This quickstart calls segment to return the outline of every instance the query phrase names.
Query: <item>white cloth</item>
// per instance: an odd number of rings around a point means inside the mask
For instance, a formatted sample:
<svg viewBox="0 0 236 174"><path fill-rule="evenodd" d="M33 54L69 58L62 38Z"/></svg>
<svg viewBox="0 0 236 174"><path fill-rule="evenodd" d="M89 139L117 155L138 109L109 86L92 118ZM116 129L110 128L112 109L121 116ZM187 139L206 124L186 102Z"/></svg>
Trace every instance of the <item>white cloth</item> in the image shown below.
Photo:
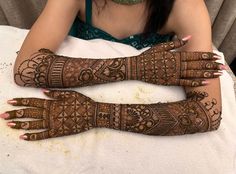
<svg viewBox="0 0 236 174"><path fill-rule="evenodd" d="M221 126L217 131L179 136L151 136L109 129L95 129L76 135L31 142L20 140L18 136L28 131L11 129L6 126L6 121L0 119L0 174L43 174L47 173L56 174L96 174L100 173L105 174L141 174L145 173L154 174L154 173L163 174L234 174L236 170L236 105L233 87L233 81L225 70L223 76L220 77L221 83L223 109ZM146 103L178 101L185 98L185 94L183 88L174 86L171 87L154 85L136 81L124 81L110 84L79 88L73 89L86 95L97 101L116 103ZM32 97L47 98L43 94L40 89L19 87L14 83L13 76L13 67L16 56L16 51L19 50L28 31L8 26L0 26L0 113L18 108L7 104L6 101L15 97ZM130 46L98 39L87 41L68 36L64 41L56 54L65 55L75 57L91 57L95 58L104 57L112 57L137 55L144 50L139 51Z"/></svg>

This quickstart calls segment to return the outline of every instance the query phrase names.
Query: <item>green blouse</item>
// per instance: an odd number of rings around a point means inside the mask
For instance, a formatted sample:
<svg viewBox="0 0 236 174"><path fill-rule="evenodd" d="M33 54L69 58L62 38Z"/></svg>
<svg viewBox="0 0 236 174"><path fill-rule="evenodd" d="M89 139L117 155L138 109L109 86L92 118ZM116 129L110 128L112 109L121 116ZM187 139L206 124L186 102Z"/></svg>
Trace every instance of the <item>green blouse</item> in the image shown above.
<svg viewBox="0 0 236 174"><path fill-rule="evenodd" d="M92 26L92 0L86 0L86 22L84 22L77 17L76 18L73 24L69 33L69 35L83 39L88 40L101 38L106 40L111 41L117 42L133 46L137 49L141 49L147 47L152 46L159 43L166 42L172 40L173 35L168 34L162 35L157 33L153 33L149 35L145 38L142 37L142 34L136 34L123 39L118 39L114 37L108 33L98 28Z"/></svg>

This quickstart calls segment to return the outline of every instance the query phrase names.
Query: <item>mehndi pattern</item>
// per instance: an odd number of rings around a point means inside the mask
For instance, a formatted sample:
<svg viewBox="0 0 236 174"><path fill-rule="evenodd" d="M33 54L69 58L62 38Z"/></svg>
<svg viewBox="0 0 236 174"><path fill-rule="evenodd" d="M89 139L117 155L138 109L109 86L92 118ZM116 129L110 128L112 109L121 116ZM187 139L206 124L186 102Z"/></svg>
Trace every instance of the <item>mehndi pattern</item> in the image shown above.
<svg viewBox="0 0 236 174"><path fill-rule="evenodd" d="M219 74L213 74L221 71L221 63L215 62L216 58L216 54L209 52L174 52L170 50L183 46L186 43L182 40L172 41L173 42L162 43L152 47L139 55L130 57L112 58L101 59L81 58L74 58L57 55L48 49L42 48L20 64L14 76L16 84L23 86L58 88L77 87L108 83L113 82L127 80L138 80L149 83L160 85L193 86L192 87L205 85L202 82L206 79L219 77Z"/></svg>
<svg viewBox="0 0 236 174"><path fill-rule="evenodd" d="M76 134L95 128L106 128L150 135L159 135L164 136L190 134L201 132L213 131L219 129L221 118L221 111L217 110L216 107L217 101L214 99L209 99L207 92L189 92L187 95L187 99L176 102L148 104L116 104L96 102L90 98L82 94L75 91L50 90L44 93L53 100L34 98L14 98L15 101L14 106L27 106L32 108L27 108L5 112L10 115L6 120L13 119L12 123L16 124L11 128L28 130L37 129L46 129L45 131L36 133L25 133L26 139L31 141ZM31 121L14 121L15 118L34 118L39 120ZM202 102L202 100L207 98L207 102Z"/></svg>

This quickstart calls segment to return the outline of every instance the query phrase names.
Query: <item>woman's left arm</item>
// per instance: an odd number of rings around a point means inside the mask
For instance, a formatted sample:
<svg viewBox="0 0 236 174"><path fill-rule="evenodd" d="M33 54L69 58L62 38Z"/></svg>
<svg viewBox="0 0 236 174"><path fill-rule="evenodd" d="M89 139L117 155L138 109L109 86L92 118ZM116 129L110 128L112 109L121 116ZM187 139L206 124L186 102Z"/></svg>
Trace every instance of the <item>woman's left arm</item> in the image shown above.
<svg viewBox="0 0 236 174"><path fill-rule="evenodd" d="M187 35L192 35L192 40L191 38L187 44L179 50L181 51L207 51L211 52L213 51L212 47L211 24L209 16L204 0L176 0L174 6L167 23L166 27L169 32L173 32L180 38L181 38ZM205 86L193 87L185 87L186 93L193 91L207 92L210 95L202 101L210 108L214 107L215 108L212 113L212 117L215 117L217 120L221 114L222 110L222 106L220 86L220 81L219 77L213 79L209 79L210 84Z"/></svg>

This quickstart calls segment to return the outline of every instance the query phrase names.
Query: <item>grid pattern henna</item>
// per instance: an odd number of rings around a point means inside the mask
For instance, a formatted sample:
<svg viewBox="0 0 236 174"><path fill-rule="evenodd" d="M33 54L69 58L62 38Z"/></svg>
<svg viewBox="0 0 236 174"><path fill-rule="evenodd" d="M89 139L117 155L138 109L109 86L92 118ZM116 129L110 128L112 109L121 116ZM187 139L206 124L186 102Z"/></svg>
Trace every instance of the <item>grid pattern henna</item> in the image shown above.
<svg viewBox="0 0 236 174"><path fill-rule="evenodd" d="M72 58L64 56L56 55L48 49L41 49L35 53L28 59L22 62L15 73L15 82L20 85L25 86L48 87L76 87L93 85L126 80L138 80L159 85L193 86L201 86L205 78L215 78L221 76L218 74L213 74L220 70L220 63L215 62L215 54L210 52L172 52L169 50L183 46L184 42L180 40L171 42L159 44L136 56L126 57L120 58L100 59L76 58Z"/></svg>
<svg viewBox="0 0 236 174"><path fill-rule="evenodd" d="M4 119L27 118L36 118L36 121L10 121L16 125L11 128L20 129L46 129L45 131L36 133L25 133L26 140L38 140L69 135L76 134L98 127L108 128L125 131L150 135L176 135L191 134L201 132L213 131L219 128L221 119L221 112L216 109L217 100L213 99L209 99L208 93L202 92L188 92L186 100L176 102L147 104L113 104L96 102L86 96L74 91L67 91L53 90L44 93L53 100L40 99L36 98L14 98L17 102L12 105L17 106L28 106L34 108L27 108L18 110L8 111L9 117ZM201 101L206 98L207 102Z"/></svg>

